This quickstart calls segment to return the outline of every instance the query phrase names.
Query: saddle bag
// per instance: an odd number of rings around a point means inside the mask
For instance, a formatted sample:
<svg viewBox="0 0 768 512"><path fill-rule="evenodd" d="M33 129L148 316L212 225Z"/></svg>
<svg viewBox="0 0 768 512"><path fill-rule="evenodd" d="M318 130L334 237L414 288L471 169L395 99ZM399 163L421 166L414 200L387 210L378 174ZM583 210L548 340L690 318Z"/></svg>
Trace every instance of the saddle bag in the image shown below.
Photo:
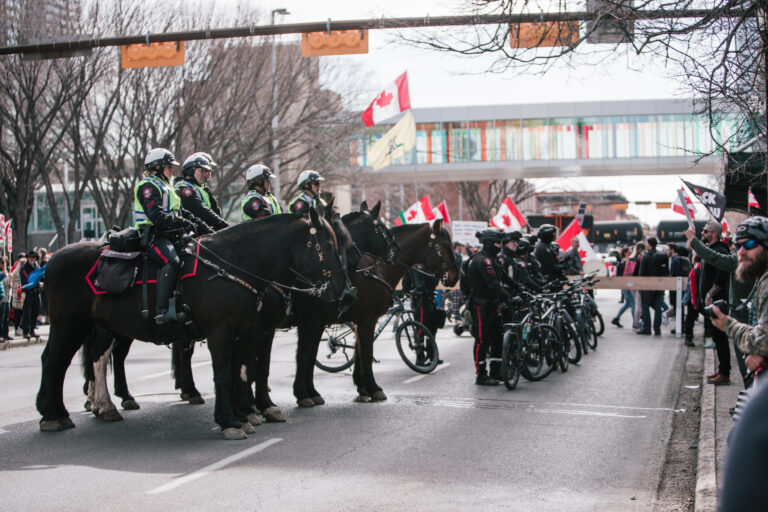
<svg viewBox="0 0 768 512"><path fill-rule="evenodd" d="M100 256L95 278L93 283L98 289L112 293L120 293L129 289L134 285L141 261L142 252L119 252L111 250L104 250Z"/></svg>
<svg viewBox="0 0 768 512"><path fill-rule="evenodd" d="M125 253L141 252L141 241L139 231L134 227L129 227L119 231L110 233L108 240L111 251Z"/></svg>

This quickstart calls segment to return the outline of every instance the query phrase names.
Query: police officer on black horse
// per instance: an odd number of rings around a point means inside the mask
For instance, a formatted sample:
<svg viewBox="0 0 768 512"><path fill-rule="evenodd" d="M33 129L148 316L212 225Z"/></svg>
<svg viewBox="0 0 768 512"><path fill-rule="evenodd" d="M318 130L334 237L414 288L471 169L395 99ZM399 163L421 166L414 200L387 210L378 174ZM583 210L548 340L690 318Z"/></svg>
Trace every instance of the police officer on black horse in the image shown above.
<svg viewBox="0 0 768 512"><path fill-rule="evenodd" d="M145 177L134 187L134 211L137 227L141 232L143 241L147 244L149 257L163 265L158 274L157 281L157 313L155 319L156 324L164 324L183 320L183 315L176 315L176 297L171 298L177 283L180 260L173 243L179 239L182 234L193 231L202 234L212 233L211 227L181 206L181 200L170 184L174 169L179 164L171 152L162 148L156 148L149 151L145 158Z"/></svg>
<svg viewBox="0 0 768 512"><path fill-rule="evenodd" d="M500 376L502 341L502 325L500 309L508 307L511 297L504 287L504 283L515 286L501 267L497 259L505 233L495 228L488 228L475 234L483 246L482 250L473 255L468 265L467 276L467 287L470 291L469 300L469 307L472 317L472 334L475 339L473 352L476 371L476 385L498 385ZM490 376L487 372L485 360L490 349L491 361Z"/></svg>
<svg viewBox="0 0 768 512"><path fill-rule="evenodd" d="M251 166L247 169L245 178L248 189L248 193L241 203L241 208L242 220L249 220L282 213L282 210L278 200L271 192L271 182L274 178L274 175L269 168L261 164L256 164Z"/></svg>
<svg viewBox="0 0 768 512"><path fill-rule="evenodd" d="M324 215L326 203L320 196L320 182L324 180L319 173L313 170L305 170L299 176L297 182L300 193L289 203L289 207L290 212L308 215L310 207L314 207L320 216Z"/></svg>
<svg viewBox="0 0 768 512"><path fill-rule="evenodd" d="M207 153L195 153L185 160L182 167L182 178L178 179L174 187L175 191L180 198L182 208L188 211L203 221L216 231L226 228L229 224L221 217L221 213L212 191L207 185L213 169L217 165Z"/></svg>

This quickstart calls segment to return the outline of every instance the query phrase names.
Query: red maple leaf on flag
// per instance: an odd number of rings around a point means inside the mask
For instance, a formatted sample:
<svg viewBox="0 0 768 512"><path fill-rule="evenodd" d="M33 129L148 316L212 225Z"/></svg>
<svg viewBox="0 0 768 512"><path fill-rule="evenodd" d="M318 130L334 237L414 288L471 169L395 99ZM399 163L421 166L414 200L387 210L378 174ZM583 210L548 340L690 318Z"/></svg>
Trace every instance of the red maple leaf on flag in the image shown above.
<svg viewBox="0 0 768 512"><path fill-rule="evenodd" d="M391 93L387 93L387 91L383 91L375 101L376 104L380 107L384 107L390 104L393 98L393 94Z"/></svg>
<svg viewBox="0 0 768 512"><path fill-rule="evenodd" d="M506 227L512 226L511 225L511 217L508 215L502 215L503 223Z"/></svg>
<svg viewBox="0 0 768 512"><path fill-rule="evenodd" d="M408 213L407 220L411 220L415 218L417 214L416 210L409 210Z"/></svg>

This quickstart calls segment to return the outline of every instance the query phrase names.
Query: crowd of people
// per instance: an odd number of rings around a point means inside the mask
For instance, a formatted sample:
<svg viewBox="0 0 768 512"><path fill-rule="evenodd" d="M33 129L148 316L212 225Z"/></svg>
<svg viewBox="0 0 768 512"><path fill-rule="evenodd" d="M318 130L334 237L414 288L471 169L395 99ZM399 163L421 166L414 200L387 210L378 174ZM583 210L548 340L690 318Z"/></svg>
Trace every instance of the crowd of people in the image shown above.
<svg viewBox="0 0 768 512"><path fill-rule="evenodd" d="M13 261L8 261L5 256L0 256L0 341L7 341L12 340L16 337L37 337L36 327L46 321L44 298L42 292L44 277L44 268L51 256L50 252L43 248L18 253Z"/></svg>

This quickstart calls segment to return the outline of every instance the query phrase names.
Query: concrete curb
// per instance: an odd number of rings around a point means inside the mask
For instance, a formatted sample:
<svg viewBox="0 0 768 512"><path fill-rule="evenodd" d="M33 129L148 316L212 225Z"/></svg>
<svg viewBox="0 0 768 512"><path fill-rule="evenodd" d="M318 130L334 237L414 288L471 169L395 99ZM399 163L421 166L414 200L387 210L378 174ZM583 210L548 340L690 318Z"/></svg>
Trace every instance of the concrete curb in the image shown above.
<svg viewBox="0 0 768 512"><path fill-rule="evenodd" d="M37 339L31 340L23 338L19 341L14 340L5 342L0 342L0 351L18 347L25 347L31 345L42 344L47 342L47 338L38 337Z"/></svg>
<svg viewBox="0 0 768 512"><path fill-rule="evenodd" d="M702 385L700 405L700 426L698 446L697 475L694 512L717 512L716 447L716 420L715 397L715 386L706 382L706 376L715 372L714 350L705 350L704 370L702 378Z"/></svg>

